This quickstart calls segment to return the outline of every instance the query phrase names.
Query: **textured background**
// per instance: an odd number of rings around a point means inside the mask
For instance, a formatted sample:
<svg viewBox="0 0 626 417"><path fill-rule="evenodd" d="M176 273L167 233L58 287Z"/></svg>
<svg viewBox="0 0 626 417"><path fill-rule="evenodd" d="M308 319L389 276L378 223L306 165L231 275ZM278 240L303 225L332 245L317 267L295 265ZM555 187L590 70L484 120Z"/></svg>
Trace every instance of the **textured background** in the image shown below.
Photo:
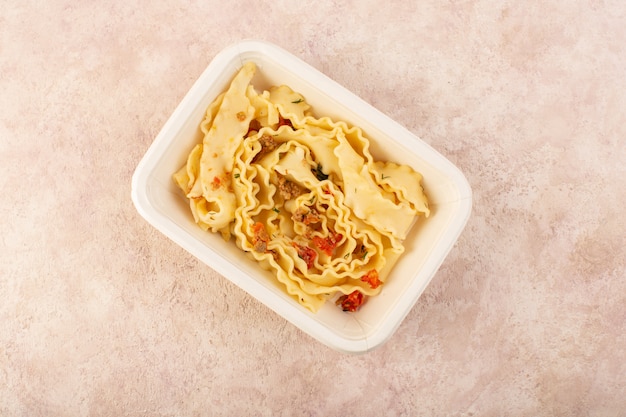
<svg viewBox="0 0 626 417"><path fill-rule="evenodd" d="M626 220L626 3L616 0L558 1L317 1L315 7L292 1L121 1L4 0L0 18L0 416L200 416L204 415L313 416L626 416ZM459 166L474 188L474 211L464 233L430 285L390 341L371 353L354 357L334 352L308 337L158 233L139 216L130 201L130 179L136 165L172 111L216 53L224 47L245 37L273 41L338 81L411 130Z"/></svg>

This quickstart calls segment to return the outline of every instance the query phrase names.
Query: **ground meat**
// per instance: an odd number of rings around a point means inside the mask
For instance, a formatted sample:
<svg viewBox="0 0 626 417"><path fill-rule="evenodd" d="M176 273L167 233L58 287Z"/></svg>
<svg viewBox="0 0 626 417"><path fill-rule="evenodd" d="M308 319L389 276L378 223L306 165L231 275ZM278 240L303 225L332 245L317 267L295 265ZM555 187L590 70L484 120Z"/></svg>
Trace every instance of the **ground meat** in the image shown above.
<svg viewBox="0 0 626 417"><path fill-rule="evenodd" d="M253 159L253 163L259 159L266 154L276 149L280 144L276 142L275 138L270 135L262 135L258 140L261 145L261 150L257 153Z"/></svg>
<svg viewBox="0 0 626 417"><path fill-rule="evenodd" d="M309 210L303 207L299 207L293 214L291 219L295 221L293 222L303 222L304 217L308 214Z"/></svg>
<svg viewBox="0 0 626 417"><path fill-rule="evenodd" d="M276 141L274 137L270 135L263 135L259 138L259 142L262 146L262 151L260 152L267 153L268 153L274 150L278 146Z"/></svg>
<svg viewBox="0 0 626 417"><path fill-rule="evenodd" d="M304 207L300 207L292 214L292 219L296 222L300 222L306 225L315 224L321 221L319 214L315 209L308 209Z"/></svg>
<svg viewBox="0 0 626 417"><path fill-rule="evenodd" d="M294 198L302 194L303 190L295 183L286 179L285 177L278 175L278 190L281 197L286 201Z"/></svg>
<svg viewBox="0 0 626 417"><path fill-rule="evenodd" d="M261 253L265 253L267 249L267 244L270 239L268 234L263 224L258 222L252 226L252 230L253 234L252 241L255 251Z"/></svg>

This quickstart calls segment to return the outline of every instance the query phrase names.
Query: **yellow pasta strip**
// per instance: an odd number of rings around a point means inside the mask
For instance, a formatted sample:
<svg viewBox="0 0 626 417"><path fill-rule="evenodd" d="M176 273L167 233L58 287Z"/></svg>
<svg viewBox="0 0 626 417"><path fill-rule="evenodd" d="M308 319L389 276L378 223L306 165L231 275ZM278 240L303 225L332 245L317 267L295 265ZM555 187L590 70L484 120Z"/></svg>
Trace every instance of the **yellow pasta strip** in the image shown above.
<svg viewBox="0 0 626 417"><path fill-rule="evenodd" d="M233 80L210 127L203 140L203 151L200 163L202 194L207 203L207 213L213 213L204 219L213 232L227 227L234 218L236 205L235 197L230 188L231 176L234 163L232 156L239 146L254 114L255 110L246 96L246 90L255 72L255 66L248 62Z"/></svg>
<svg viewBox="0 0 626 417"><path fill-rule="evenodd" d="M234 237L235 243L263 268L273 271L275 278L298 303L316 313L326 301L345 295L374 296L380 292L394 264L404 251L402 241L418 216L429 216L428 203L421 184L422 176L407 166L375 160L369 152L369 142L360 129L326 117L314 118L304 97L283 85L258 93L251 84L255 71L255 65L247 62L234 78L226 92L218 96L208 109L200 127L205 137L189 154L186 165L173 174L173 179L189 199L190 209L196 223L203 229L221 233L227 239Z"/></svg>

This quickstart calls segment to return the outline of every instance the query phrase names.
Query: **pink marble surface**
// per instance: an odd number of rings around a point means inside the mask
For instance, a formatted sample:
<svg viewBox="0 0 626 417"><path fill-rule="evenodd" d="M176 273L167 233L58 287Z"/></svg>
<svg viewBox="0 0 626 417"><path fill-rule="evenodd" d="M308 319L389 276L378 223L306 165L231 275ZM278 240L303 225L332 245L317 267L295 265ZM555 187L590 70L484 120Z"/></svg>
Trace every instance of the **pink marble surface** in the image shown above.
<svg viewBox="0 0 626 417"><path fill-rule="evenodd" d="M314 8L290 1L177 2L129 1L88 2L7 0L0 14L0 361L0 415L5 416L301 416L626 416L626 66L626 2L612 0L565 1L319 1ZM296 329L157 232L138 215L130 200L130 178L139 160L182 97L218 50L245 37L273 41L329 75L410 129L461 167L474 189L474 212L464 233L422 297L389 342L369 354L351 357L328 349Z"/></svg>

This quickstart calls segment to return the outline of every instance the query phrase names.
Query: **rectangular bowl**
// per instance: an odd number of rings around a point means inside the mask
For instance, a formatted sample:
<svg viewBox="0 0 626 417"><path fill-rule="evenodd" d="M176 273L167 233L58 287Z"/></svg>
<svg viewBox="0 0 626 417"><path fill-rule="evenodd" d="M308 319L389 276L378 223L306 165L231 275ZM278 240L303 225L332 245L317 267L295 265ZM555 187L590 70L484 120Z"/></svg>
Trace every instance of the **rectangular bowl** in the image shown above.
<svg viewBox="0 0 626 417"><path fill-rule="evenodd" d="M172 114L136 168L132 180L132 200L140 215L162 233L285 319L325 345L343 352L360 353L374 349L389 339L401 323L431 280L460 235L471 213L472 197L471 188L461 171L443 156L403 127L325 75L281 48L263 41L246 40L227 47L214 58ZM195 224L186 199L172 180L172 176L185 162L189 151L203 139L199 126L209 104L228 87L234 75L247 60L255 62L258 69L252 83L259 92L273 85L285 84L303 95L310 104L316 117L328 116L362 128L371 145L370 151L376 160L391 161L408 165L423 175L423 183L431 211L430 217L419 221L413 228L405 241L406 250L391 271L381 292L356 313L346 313L329 302L315 315L292 299L277 282L272 273L261 269L231 242L225 242L220 235L203 231Z"/></svg>

